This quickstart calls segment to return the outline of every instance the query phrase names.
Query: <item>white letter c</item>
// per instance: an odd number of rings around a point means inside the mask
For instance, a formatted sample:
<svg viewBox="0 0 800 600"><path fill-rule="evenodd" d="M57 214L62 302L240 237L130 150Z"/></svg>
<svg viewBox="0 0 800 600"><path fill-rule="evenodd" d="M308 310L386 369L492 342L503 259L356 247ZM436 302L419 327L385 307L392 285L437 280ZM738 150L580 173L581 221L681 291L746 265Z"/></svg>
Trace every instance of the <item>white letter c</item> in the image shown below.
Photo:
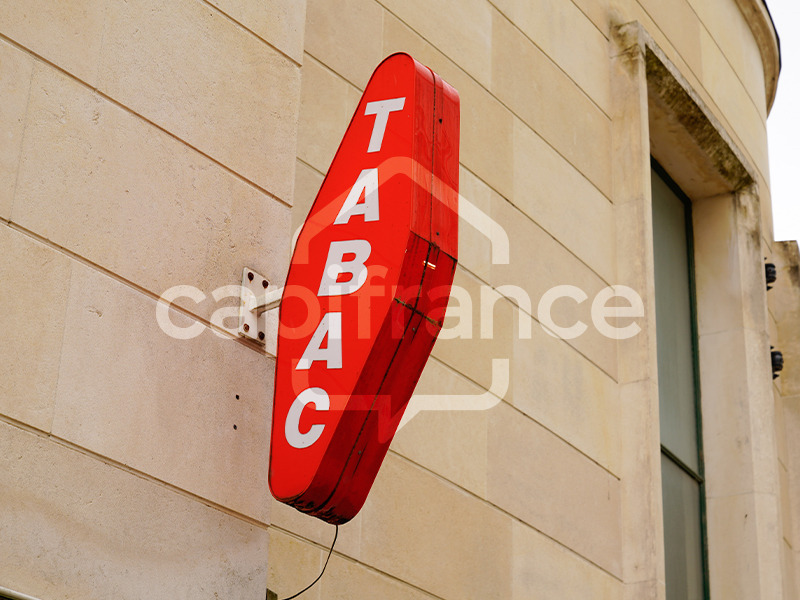
<svg viewBox="0 0 800 600"><path fill-rule="evenodd" d="M318 411L327 411L330 407L329 395L321 388L308 388L299 394L292 404L288 412L285 423L285 435L288 442L292 447L300 449L309 447L315 443L321 435L325 426L319 423L312 425L307 433L301 433L299 429L301 415L306 405L312 403Z"/></svg>

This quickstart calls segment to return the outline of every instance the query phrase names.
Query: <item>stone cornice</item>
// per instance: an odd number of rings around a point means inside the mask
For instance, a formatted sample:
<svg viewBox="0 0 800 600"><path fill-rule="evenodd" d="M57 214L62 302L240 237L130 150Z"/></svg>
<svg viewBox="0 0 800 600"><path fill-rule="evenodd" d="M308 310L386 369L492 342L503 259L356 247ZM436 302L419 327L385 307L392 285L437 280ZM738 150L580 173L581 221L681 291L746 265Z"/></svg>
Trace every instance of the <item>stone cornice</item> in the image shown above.
<svg viewBox="0 0 800 600"><path fill-rule="evenodd" d="M751 29L760 50L764 73L767 105L768 111L772 107L775 97L781 64L780 46L779 39L765 0L736 0L738 5Z"/></svg>

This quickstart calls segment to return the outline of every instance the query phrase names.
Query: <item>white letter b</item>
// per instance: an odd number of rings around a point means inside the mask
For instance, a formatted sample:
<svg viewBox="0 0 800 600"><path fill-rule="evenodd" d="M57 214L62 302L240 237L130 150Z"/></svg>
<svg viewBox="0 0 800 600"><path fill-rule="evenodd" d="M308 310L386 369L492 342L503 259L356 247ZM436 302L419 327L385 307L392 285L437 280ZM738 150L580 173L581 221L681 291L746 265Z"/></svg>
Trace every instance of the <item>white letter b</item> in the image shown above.
<svg viewBox="0 0 800 600"><path fill-rule="evenodd" d="M350 294L360 289L367 279L368 271L364 263L370 257L371 247L368 241L364 240L331 241L328 255L318 291L318 296L333 296ZM338 281L339 275L349 274L351 279L344 281ZM344 257L349 254L354 255L352 259L345 261Z"/></svg>

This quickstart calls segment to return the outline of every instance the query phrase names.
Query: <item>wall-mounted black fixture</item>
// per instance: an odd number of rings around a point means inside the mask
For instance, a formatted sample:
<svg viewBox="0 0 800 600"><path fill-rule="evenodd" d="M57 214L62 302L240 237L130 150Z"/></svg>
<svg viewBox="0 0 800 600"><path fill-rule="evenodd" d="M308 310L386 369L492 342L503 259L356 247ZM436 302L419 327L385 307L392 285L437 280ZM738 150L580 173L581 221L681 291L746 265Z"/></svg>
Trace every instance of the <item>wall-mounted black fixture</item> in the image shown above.
<svg viewBox="0 0 800 600"><path fill-rule="evenodd" d="M771 353L771 360L773 380L779 377L779 372L782 371L784 365L784 361L782 352L775 350L770 345Z"/></svg>
<svg viewBox="0 0 800 600"><path fill-rule="evenodd" d="M775 264L771 263L765 263L765 269L766 289L768 290L772 289L771 283L772 285L777 279L777 270Z"/></svg>

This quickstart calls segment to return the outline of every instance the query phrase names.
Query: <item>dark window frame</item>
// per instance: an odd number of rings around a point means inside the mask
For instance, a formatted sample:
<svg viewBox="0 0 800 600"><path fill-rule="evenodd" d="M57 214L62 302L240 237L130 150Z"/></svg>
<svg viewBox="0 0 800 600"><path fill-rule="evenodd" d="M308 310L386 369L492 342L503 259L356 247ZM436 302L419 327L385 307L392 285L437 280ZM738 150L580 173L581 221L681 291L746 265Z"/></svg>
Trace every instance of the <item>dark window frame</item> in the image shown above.
<svg viewBox="0 0 800 600"><path fill-rule="evenodd" d="M684 205L685 231L687 246L687 268L689 280L690 326L692 342L693 385L698 462L697 472L693 469L662 444L660 444L661 453L685 473L691 477L699 484L700 516L701 564L703 583L703 600L710 600L707 509L705 477L705 464L703 446L700 376L699 361L699 337L697 323L697 313L694 242L691 199L684 193L661 165L651 156L651 168Z"/></svg>

